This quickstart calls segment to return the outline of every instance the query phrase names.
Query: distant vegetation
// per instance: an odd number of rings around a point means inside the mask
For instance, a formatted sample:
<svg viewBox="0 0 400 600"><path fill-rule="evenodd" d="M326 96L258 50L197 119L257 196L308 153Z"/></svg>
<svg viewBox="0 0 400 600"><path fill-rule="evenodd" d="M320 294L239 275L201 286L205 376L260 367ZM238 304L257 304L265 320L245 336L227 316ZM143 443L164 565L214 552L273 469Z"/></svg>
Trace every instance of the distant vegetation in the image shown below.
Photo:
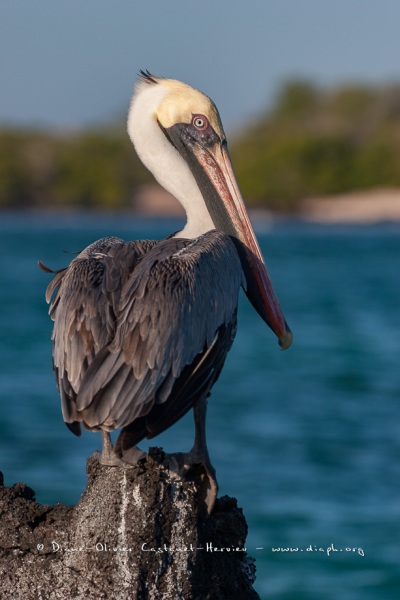
<svg viewBox="0 0 400 600"><path fill-rule="evenodd" d="M350 85L331 90L322 89L306 81L291 81L282 88L273 107L230 142L230 149L242 193L250 204L282 211L295 211L303 198L383 186L400 186L400 85L381 87ZM0 208L15 208L62 206L113 209L120 209L132 206L135 191L138 186L152 179L139 161L124 130L111 128L66 135L45 132L0 129Z"/></svg>
<svg viewBox="0 0 400 600"><path fill-rule="evenodd" d="M243 193L254 204L262 204L278 210L294 210L303 198L383 186L400 186L400 86L377 88L362 86L348 86L328 91L303 81L292 81L282 89L273 108L256 122L237 141L232 149L232 155Z"/></svg>
<svg viewBox="0 0 400 600"><path fill-rule="evenodd" d="M48 132L9 130L3 129L0 133L0 207L7 208L78 207L117 210L131 206L133 193L137 186L151 180L151 176L141 164L125 131L110 129L87 131L69 135L54 134Z"/></svg>

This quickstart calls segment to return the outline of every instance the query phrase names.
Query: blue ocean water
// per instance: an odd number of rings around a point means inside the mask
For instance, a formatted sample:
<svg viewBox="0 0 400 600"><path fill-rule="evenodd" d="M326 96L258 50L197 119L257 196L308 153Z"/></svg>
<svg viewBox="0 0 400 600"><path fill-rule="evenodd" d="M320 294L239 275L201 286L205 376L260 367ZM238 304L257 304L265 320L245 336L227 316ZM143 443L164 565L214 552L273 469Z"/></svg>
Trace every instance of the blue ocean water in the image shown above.
<svg viewBox="0 0 400 600"><path fill-rule="evenodd" d="M336 227L285 221L255 223L271 277L295 336L293 348L281 353L275 339L242 295L237 337L219 382L209 401L208 434L210 454L217 471L221 494L235 496L244 510L249 526L247 549L256 559L257 573L256 588L262 599L285 600L398 600L400 592L400 226ZM76 439L63 424L51 368L51 326L43 296L49 277L36 267L39 258L54 269L69 263L73 253L103 235L116 234L126 239L163 237L179 227L175 222L139 220L135 216L0 214L0 464L7 486L22 480L35 489L40 503L75 503L86 486L85 464L87 456L101 444L98 434L87 433ZM194 430L190 414L154 442L169 451L190 449Z"/></svg>

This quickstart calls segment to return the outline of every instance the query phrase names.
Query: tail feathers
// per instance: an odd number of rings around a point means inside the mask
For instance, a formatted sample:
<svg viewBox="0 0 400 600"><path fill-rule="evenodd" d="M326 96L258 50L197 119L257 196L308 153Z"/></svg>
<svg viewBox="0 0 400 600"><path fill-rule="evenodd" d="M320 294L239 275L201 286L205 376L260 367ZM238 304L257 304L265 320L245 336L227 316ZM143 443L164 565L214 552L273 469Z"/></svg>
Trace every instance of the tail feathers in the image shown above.
<svg viewBox="0 0 400 600"><path fill-rule="evenodd" d="M77 436L80 437L81 435L81 429L80 424L81 423L77 422L68 423L67 422L65 423L69 430Z"/></svg>

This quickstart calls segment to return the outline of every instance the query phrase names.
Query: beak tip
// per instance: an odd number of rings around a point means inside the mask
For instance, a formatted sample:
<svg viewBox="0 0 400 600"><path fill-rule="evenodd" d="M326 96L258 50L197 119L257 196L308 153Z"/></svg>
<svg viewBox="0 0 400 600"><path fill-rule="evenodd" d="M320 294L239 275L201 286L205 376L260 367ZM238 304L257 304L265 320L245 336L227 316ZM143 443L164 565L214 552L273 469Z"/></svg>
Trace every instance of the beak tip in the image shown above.
<svg viewBox="0 0 400 600"><path fill-rule="evenodd" d="M279 344L282 350L284 350L288 349L291 345L293 341L293 335L288 326L284 333L280 338L279 340Z"/></svg>

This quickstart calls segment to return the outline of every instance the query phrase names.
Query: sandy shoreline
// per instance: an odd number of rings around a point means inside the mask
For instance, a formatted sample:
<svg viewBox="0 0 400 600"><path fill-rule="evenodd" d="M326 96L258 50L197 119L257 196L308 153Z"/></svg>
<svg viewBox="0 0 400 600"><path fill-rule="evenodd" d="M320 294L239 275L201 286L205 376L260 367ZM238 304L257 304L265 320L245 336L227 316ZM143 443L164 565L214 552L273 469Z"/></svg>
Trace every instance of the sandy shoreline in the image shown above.
<svg viewBox="0 0 400 600"><path fill-rule="evenodd" d="M384 189L380 189L361 191L322 198L317 198L305 200L302 204L301 215L304 219L315 222L328 223L371 224L379 222L400 222L400 189L394 188L388 188Z"/></svg>

